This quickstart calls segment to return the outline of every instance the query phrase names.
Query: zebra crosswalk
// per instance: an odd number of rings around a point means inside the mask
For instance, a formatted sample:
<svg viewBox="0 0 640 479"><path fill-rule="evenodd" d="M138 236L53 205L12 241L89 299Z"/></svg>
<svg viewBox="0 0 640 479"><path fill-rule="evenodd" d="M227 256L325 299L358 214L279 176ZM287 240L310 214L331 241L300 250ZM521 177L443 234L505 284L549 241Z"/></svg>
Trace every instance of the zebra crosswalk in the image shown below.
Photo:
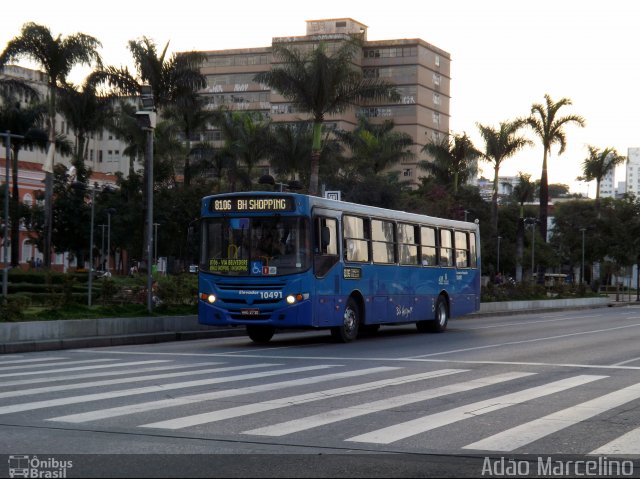
<svg viewBox="0 0 640 479"><path fill-rule="evenodd" d="M30 421L80 427L126 427L142 434L184 430L219 439L232 437L237 441L269 441L271 437L311 446L319 436L347 448L383 450L388 447L414 451L429 439L429 444L437 444L433 437L447 437L447 453L453 446L457 452L485 452L534 453L544 439L557 438L556 445L573 429L597 418L612 413L628 414L630 422L638 418L627 412L640 406L640 382L611 374L575 374L570 368L547 378L544 371L438 368L436 363L414 365L360 365L325 362L264 362L218 356L211 361L183 362L178 359L150 359L137 361L113 359L82 359L54 356L0 358L0 421L15 424L28 412ZM600 455L640 455L640 427L619 428L612 427L600 438L592 437L578 453ZM466 434L450 432L462 425ZM553 450L557 453L577 453L572 451Z"/></svg>

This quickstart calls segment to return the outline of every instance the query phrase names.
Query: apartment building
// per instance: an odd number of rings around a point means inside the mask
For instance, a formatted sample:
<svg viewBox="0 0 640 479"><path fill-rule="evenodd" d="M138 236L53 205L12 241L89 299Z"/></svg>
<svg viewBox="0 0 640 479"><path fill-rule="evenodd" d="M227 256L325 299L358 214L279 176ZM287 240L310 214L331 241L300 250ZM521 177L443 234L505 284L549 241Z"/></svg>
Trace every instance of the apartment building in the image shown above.
<svg viewBox="0 0 640 479"><path fill-rule="evenodd" d="M625 190L627 193L631 193L637 196L640 194L640 147L630 147L628 150L627 159L625 167Z"/></svg>
<svg viewBox="0 0 640 479"><path fill-rule="evenodd" d="M260 112L275 122L285 123L308 119L308 115L296 110L295 106L274 91L253 81L254 75L278 65L272 54L274 46L283 44L309 50L324 41L330 52L351 35L361 35L364 41L361 53L354 61L365 77L378 78L395 84L401 95L399 102L360 105L342 114L326 118L326 122L345 130L353 130L357 124L357 115L365 115L374 123L381 123L385 120L393 120L397 130L409 134L414 141L413 151L415 157L394 167L402 179L417 185L419 176L425 173L418 168L418 162L429 158L419 150L429 141L442 139L449 133L450 113L450 54L420 39L367 40L367 26L349 17L306 21L306 34L302 36L274 37L271 46L242 49L203 51L207 59L201 70L207 79L207 87L202 92L211 108L225 105L234 110L244 110ZM213 129L205 133L203 140L216 142L222 139L221 131ZM263 165L264 173L269 166Z"/></svg>
<svg viewBox="0 0 640 479"><path fill-rule="evenodd" d="M85 164L94 171L91 180L101 185L106 184L115 185L115 173L119 171L127 174L129 170L129 159L122 154L126 145L114 137L112 133L105 130L88 139L88 157ZM46 153L36 148L21 148L18 159L18 185L20 201L29 206L35 201L43 201L38 199L44 191L44 182L45 174L42 168L46 158ZM0 78L13 78L22 80L38 91L43 102L47 96L47 78L44 72L13 65L9 65L0 70ZM19 262L25 269L30 262L42 259L42 254L32 242L26 229L20 226ZM71 144L75 144L76 136L62 115L57 113L55 123L57 133L65 135ZM64 253L54 253L52 257L52 268L64 271L69 266L68 255ZM2 172L2 183L4 183L6 163L6 147L0 149L0 168ZM62 164L68 168L71 168L71 156L64 156L56 154L55 164ZM4 268L4 257L1 257L0 264ZM4 137L1 143L4 147ZM9 255L13 244L9 248Z"/></svg>

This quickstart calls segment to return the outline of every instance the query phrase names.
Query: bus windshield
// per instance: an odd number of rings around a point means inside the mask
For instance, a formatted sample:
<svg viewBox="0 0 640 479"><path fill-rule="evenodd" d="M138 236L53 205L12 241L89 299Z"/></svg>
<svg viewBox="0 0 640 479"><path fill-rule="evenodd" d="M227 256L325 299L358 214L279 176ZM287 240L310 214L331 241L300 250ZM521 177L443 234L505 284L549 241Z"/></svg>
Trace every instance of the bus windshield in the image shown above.
<svg viewBox="0 0 640 479"><path fill-rule="evenodd" d="M200 271L229 276L275 276L295 273L307 270L311 264L310 233L310 223L307 217L291 217L270 216L266 217L228 217L204 219L202 225Z"/></svg>

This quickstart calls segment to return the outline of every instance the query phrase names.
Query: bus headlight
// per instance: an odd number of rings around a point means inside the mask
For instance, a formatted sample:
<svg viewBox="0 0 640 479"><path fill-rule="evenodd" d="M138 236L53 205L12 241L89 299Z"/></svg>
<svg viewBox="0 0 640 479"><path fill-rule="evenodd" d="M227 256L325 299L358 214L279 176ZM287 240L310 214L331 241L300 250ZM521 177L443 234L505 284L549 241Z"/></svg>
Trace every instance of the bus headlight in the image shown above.
<svg viewBox="0 0 640 479"><path fill-rule="evenodd" d="M217 298L216 297L214 294L202 293L200 293L200 299L207 302L211 304L215 302Z"/></svg>
<svg viewBox="0 0 640 479"><path fill-rule="evenodd" d="M299 293L295 294L287 295L286 300L288 304L293 304L297 302L300 302L304 300L309 299L310 296L309 293Z"/></svg>

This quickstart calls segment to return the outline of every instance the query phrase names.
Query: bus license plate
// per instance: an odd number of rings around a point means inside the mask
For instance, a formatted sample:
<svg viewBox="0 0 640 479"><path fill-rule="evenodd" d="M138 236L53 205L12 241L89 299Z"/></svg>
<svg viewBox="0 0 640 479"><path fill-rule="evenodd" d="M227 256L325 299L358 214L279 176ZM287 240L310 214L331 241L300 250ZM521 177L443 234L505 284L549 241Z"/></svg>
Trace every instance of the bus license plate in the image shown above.
<svg viewBox="0 0 640 479"><path fill-rule="evenodd" d="M259 315L259 309L241 309L241 311L240 311L242 315L255 316Z"/></svg>

